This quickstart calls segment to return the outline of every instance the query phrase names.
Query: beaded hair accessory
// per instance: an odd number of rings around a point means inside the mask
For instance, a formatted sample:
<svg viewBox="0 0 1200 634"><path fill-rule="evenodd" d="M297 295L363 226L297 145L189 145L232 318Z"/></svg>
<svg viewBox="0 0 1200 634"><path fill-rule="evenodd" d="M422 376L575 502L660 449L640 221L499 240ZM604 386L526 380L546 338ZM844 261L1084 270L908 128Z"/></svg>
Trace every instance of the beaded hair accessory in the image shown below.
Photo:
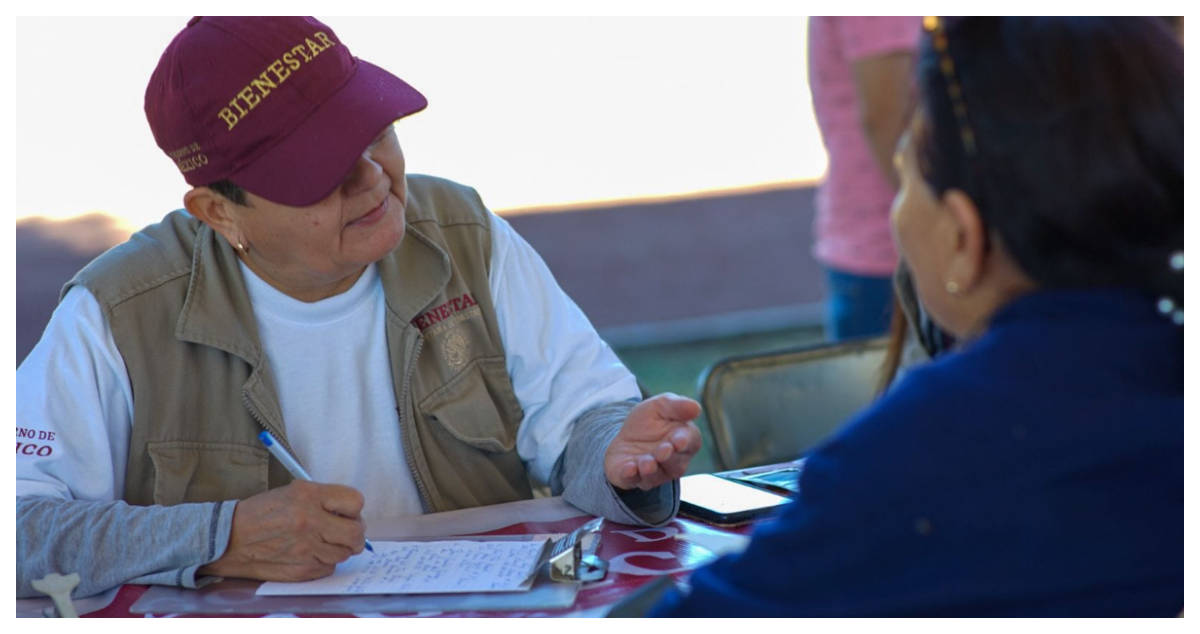
<svg viewBox="0 0 1200 634"><path fill-rule="evenodd" d="M974 130L970 123L961 85L958 80L954 62L949 50L946 28L946 19L936 16L924 16L923 21L923 28L930 35L932 47L939 57L939 68L947 86L947 91L958 126L960 137L965 154L968 159L978 158L978 150ZM1183 307L1166 295L1158 299L1157 308L1160 313L1169 318L1177 325L1182 326L1184 321ZM1182 250L1171 253L1169 261L1170 270L1182 275L1184 267L1184 258Z"/></svg>
<svg viewBox="0 0 1200 634"><path fill-rule="evenodd" d="M960 135L965 152L968 158L973 158L977 155L977 151L974 131L968 120L966 107L961 86L956 75L954 63L949 51L944 19L936 16L925 16L923 20L923 27L930 34L933 47L939 57L939 67L947 85L947 90L958 125Z"/></svg>
<svg viewBox="0 0 1200 634"><path fill-rule="evenodd" d="M929 34L932 47L938 56L938 66L947 88L947 92L957 124L959 135L965 158L965 172L967 189L978 195L983 195L980 189L985 181L974 128L969 121L964 92L957 76L956 67L949 49L946 27L948 22L958 20L935 16L924 16L923 21L923 28ZM991 236L985 233L985 245L990 244Z"/></svg>

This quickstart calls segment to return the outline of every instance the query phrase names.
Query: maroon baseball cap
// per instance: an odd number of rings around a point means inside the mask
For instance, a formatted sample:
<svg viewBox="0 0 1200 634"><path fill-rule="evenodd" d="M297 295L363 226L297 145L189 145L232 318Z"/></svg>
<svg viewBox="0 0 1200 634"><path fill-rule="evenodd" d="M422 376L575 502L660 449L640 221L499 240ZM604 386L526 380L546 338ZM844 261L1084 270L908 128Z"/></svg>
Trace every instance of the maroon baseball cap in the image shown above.
<svg viewBox="0 0 1200 634"><path fill-rule="evenodd" d="M366 147L393 121L426 108L426 97L400 79L379 67L355 58L329 27L310 17L196 17L169 43L152 75L145 94L145 112L157 144L174 161L188 183L198 187L226 179L271 202L303 207L322 200L340 185Z"/></svg>

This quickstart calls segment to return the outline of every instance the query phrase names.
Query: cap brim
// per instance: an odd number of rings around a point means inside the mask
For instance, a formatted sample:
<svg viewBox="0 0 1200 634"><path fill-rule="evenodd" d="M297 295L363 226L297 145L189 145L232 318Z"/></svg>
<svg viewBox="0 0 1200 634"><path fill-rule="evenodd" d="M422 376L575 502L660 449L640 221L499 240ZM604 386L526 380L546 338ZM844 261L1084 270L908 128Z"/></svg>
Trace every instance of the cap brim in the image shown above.
<svg viewBox="0 0 1200 634"><path fill-rule="evenodd" d="M286 137L246 167L230 175L229 179L249 192L276 203L292 206L308 206L325 198L339 186L364 150L384 128L396 120L424 109L428 102L421 93L387 71L360 59L352 78Z"/></svg>

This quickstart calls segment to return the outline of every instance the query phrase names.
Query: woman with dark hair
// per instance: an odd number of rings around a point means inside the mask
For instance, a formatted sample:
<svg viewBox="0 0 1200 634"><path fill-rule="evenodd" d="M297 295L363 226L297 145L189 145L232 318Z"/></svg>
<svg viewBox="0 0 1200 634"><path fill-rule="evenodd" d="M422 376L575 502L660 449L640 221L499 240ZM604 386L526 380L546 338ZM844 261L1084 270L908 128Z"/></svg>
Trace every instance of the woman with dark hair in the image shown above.
<svg viewBox="0 0 1200 634"><path fill-rule="evenodd" d="M957 342L955 349L907 372L889 391L809 456L799 493L777 518L758 526L747 549L694 572L687 595L671 592L653 612L665 616L748 616L1177 615L1183 605L1183 58L1180 44L1157 18L928 18L917 65L919 108L895 160L902 183L891 212L897 242L923 307Z"/></svg>

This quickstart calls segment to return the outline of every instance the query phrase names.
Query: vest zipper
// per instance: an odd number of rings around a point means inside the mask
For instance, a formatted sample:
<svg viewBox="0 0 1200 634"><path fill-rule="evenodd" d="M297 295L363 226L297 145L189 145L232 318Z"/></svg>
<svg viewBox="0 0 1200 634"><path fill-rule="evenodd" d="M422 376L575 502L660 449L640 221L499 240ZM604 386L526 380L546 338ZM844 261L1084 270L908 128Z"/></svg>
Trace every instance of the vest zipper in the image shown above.
<svg viewBox="0 0 1200 634"><path fill-rule="evenodd" d="M281 443L288 452L299 462L298 458L288 442L285 435L281 434L280 430L275 430L266 424L253 405L248 397L247 391L243 390L242 395L243 404L252 417L261 429L271 432L277 441ZM270 488L268 476L268 490ZM293 480L297 479L293 475Z"/></svg>
<svg viewBox="0 0 1200 634"><path fill-rule="evenodd" d="M412 420L407 436L403 444L406 461L421 498L422 509L426 513L432 512L432 505L428 490L415 467L415 455L413 449L413 442L416 438L416 421ZM406 365L404 380L402 387L401 403L398 413L401 418L402 430L404 426L404 418L412 411L408 404L410 381L412 372L423 345L423 339L418 335L413 353Z"/></svg>

